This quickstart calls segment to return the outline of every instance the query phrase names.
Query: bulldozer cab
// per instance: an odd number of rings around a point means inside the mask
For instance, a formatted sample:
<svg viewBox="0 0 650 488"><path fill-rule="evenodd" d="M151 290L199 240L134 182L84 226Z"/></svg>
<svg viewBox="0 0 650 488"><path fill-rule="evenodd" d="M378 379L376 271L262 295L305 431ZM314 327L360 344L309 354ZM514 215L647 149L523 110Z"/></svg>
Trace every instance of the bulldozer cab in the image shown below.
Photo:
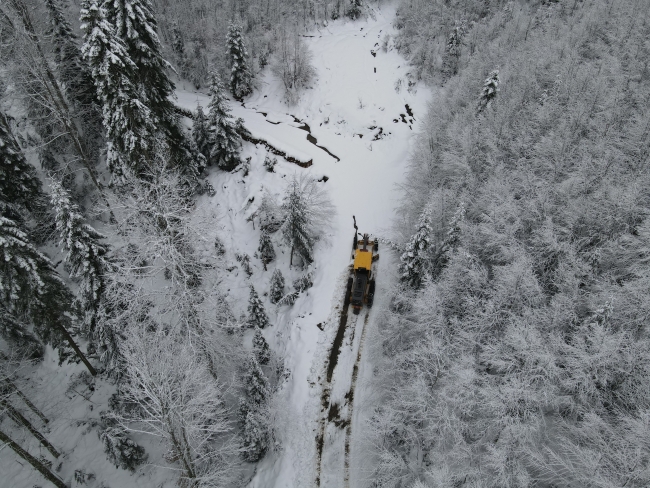
<svg viewBox="0 0 650 488"><path fill-rule="evenodd" d="M372 266L372 260L373 254L370 250L366 249L360 249L358 248L355 253L354 268L355 274L358 270L365 269L366 271L370 271Z"/></svg>

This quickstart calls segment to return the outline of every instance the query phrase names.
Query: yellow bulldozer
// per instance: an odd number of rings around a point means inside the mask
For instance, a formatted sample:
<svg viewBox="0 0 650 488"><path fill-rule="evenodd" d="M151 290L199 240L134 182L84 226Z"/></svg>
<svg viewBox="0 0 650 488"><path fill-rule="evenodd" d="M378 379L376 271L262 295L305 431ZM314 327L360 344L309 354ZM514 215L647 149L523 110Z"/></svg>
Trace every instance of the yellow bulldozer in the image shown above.
<svg viewBox="0 0 650 488"><path fill-rule="evenodd" d="M365 303L369 309L373 305L375 289L375 273L372 265L379 259L378 250L378 238L371 239L368 234L363 234L362 238L358 239L359 234L355 216L353 216L355 232L353 243L353 263L351 272L354 275L349 278L347 286L347 296L353 308L354 315L359 314Z"/></svg>

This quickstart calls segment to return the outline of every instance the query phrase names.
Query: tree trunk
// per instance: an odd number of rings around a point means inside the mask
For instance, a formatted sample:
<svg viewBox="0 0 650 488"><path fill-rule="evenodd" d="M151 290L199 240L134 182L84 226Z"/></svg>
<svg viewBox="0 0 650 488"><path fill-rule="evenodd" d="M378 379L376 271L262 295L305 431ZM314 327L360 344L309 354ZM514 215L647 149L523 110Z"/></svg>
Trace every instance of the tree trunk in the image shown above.
<svg viewBox="0 0 650 488"><path fill-rule="evenodd" d="M46 467L46 466L23 449L3 432L0 430L0 440L10 447L21 457L27 461L49 481L54 484L58 488L70 488L66 484Z"/></svg>
<svg viewBox="0 0 650 488"><path fill-rule="evenodd" d="M81 360L87 368L90 373L94 376L96 376L97 372L87 359L65 327L57 321L56 322L57 326L60 330L66 339L77 355Z"/></svg>
<svg viewBox="0 0 650 488"><path fill-rule="evenodd" d="M29 407L32 412L37 415L46 425L49 421L44 415L19 389L15 383L9 379L5 377L4 382L7 386L9 390L16 393L19 398Z"/></svg>
<svg viewBox="0 0 650 488"><path fill-rule="evenodd" d="M56 458L57 458L61 455L48 440L36 429L33 426L27 419L10 404L4 400L0 400L0 405L6 408L9 415L13 420L27 428L32 435L37 438L42 445Z"/></svg>

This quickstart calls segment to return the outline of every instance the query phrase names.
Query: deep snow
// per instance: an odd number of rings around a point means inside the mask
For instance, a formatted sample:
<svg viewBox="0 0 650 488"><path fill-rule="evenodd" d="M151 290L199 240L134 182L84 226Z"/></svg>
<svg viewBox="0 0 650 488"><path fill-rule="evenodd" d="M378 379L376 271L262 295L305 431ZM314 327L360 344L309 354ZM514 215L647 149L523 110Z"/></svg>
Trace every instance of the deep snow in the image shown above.
<svg viewBox="0 0 650 488"><path fill-rule="evenodd" d="M312 166L306 170L279 157L275 173L268 173L263 166L266 148L245 142L243 156L252 158L249 176L212 171L209 177L218 195L200 197L199 210L211 224L205 231L205 247L217 236L225 243L227 268L220 286L228 295L236 315L246 316L249 284L253 284L265 303L272 325L263 332L273 350L283 358L290 375L276 396L278 449L268 454L258 467L248 486L257 488L314 486L319 472L322 486L332 487L345 486L344 451L346 431L326 425L322 462L318 462L316 440L324 414L320 404L323 387L331 387L331 402L341 402L343 417L350 414L349 406L344 405L358 353L366 311L359 315L354 328L350 327L330 386L326 384L326 361L336 330L351 256L352 214L356 216L360 231L380 236L388 234L400 195L397 185L403 181L410 146L431 92L418 84L411 93L407 89L408 63L389 46L388 53L380 49L384 36L396 34L391 24L396 8L387 6L374 10L374 18L355 22L338 20L304 38L313 54L317 76L311 88L304 91L295 107L284 104L282 84L267 72L260 81L260 89L242 104L232 103L233 115L243 118L250 133L302 161L313 160ZM251 219L265 189L280 199L288 176L295 172L307 172L317 178L328 177L324 184L338 212L332 216L325 240L317 244L313 287L300 297L293 307L274 307L267 298L270 276L277 266L283 271L288 288L302 270L289 267L289 253L277 234L272 237L278 257L265 272L259 259L254 258L259 239L258 221ZM111 487L174 486L166 470L143 467L134 476L111 466L104 456L96 433L83 418L96 417L112 391L109 386L88 393L89 402L76 393L64 393L71 374L83 369L75 365L58 368L54 357L48 357L39 368L40 390L27 393L54 420L46 437L64 451L62 476L69 481L77 468L96 474L87 486L100 486L102 482ZM362 380L372 374L362 358L355 397L348 486L362 486L363 472L359 465L354 434L372 405L364 399ZM48 485L37 472L18 463L16 455L7 448L0 451L0 473L16 488ZM194 111L198 102L207 107L207 95L185 90L179 86L177 104ZM254 274L249 279L234 259L234 251L249 253ZM379 282L375 305L365 326L372 332L373 314L380 312L385 285ZM145 443L152 463L165 465L160 447L154 442ZM324 147L340 161L309 141L303 124L307 124L318 145ZM381 257L379 280L388 266L385 257ZM15 440L29 442L33 453L40 449L27 437ZM413 109L410 117L406 105Z"/></svg>

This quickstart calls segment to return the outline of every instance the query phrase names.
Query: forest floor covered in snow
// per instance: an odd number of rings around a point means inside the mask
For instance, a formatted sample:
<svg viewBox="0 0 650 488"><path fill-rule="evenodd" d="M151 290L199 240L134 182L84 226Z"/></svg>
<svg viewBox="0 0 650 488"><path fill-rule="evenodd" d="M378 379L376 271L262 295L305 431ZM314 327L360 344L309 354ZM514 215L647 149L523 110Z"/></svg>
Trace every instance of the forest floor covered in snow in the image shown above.
<svg viewBox="0 0 650 488"><path fill-rule="evenodd" d="M351 254L354 214L360 231L387 238L400 197L399 188L406 170L409 150L431 92L420 84L410 86L407 62L392 47L394 6L373 9L371 19L333 22L306 37L317 73L311 88L304 91L295 105L286 105L282 83L267 71L258 82L258 90L242 104L232 102L233 115L241 117L254 138L262 140L299 161L313 161L307 169L279 157L274 173L262 166L268 151L263 144L244 143L242 158L250 158L250 174L224 172L212 169L208 177L216 191L215 197L200 196L197 210L208 225L204 232L208 246L217 235L226 246L225 271L220 285L237 316L245 316L251 283L264 301L272 325L262 331L272 350L282 359L289 374L274 398L277 446L251 471L250 488L326 486L363 486L362 456L355 452L354 430L373 407L358 393L352 397L363 410L353 409L346 398L355 382L360 393L364 377L373 374L359 351L365 335L372 332L373 314L380 312L385 299L391 256L387 245L381 248L375 308L350 319L332 381L327 383L328 356L337 331ZM85 485L110 487L173 486L165 477L167 471L147 466L133 474L115 468L106 460L91 421L112 392L111 385L96 383L93 391L68 387L71 376L83 369L75 364L58 369L56 358L50 353L36 372L41 379L39 391L28 392L45 413L55 418L47 438L62 449L64 479L72 479L75 469L95 474ZM316 246L313 286L291 306L276 307L269 302L268 284L275 267L280 268L289 284L305 271L289 265L289 250L278 235L271 236L279 257L265 269L255 255L259 240L259 226L254 215L266 191L280 201L290 175L305 172L324 184L335 207L324 239ZM7 448L0 455L0 470L10 486L19 488L45 484L37 473L20 465ZM191 90L189 83L179 82L177 104L194 111L198 103L207 108L208 95ZM152 465L167 465L155 444L137 438L147 448ZM248 276L235 261L235 252L251 255L252 276ZM339 404L340 427L327 420L333 403ZM322 405L323 391L328 390L328 406ZM317 438L322 435L322 452L318 452Z"/></svg>

